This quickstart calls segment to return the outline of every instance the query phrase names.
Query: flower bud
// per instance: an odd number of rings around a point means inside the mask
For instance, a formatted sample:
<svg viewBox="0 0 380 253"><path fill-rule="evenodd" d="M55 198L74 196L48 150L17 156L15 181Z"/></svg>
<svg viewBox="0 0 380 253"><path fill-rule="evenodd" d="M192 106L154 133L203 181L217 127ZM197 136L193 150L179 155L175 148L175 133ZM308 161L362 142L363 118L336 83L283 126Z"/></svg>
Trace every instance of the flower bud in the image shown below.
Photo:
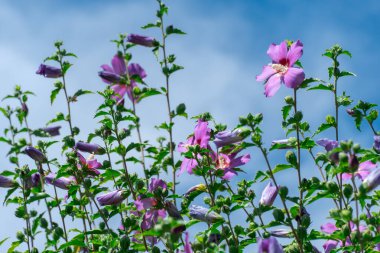
<svg viewBox="0 0 380 253"><path fill-rule="evenodd" d="M281 245L278 242L275 238L276 237L270 237L265 239L261 238L258 238L257 240L258 248L258 252L261 253L265 252L276 253L282 253L284 252Z"/></svg>
<svg viewBox="0 0 380 253"><path fill-rule="evenodd" d="M69 186L69 185L77 183L75 177L72 176L68 177L64 177L56 178L56 174L54 173L49 173L45 178L46 183L53 185L61 189L67 190Z"/></svg>
<svg viewBox="0 0 380 253"><path fill-rule="evenodd" d="M189 210L190 210L190 216L195 219L196 219L209 223L214 223L223 220L223 217L213 211L211 211L208 209L201 206L192 205Z"/></svg>
<svg viewBox="0 0 380 253"><path fill-rule="evenodd" d="M169 215L171 217L177 220L182 220L182 217L180 213L174 204L170 201L166 201L165 204L165 208Z"/></svg>
<svg viewBox="0 0 380 253"><path fill-rule="evenodd" d="M297 158L294 152L292 151L288 151L286 154L286 158L287 162L295 167L297 167Z"/></svg>
<svg viewBox="0 0 380 253"><path fill-rule="evenodd" d="M196 185L188 189L184 195L185 197L189 197L191 193L198 191L201 192L205 192L207 188L206 189L206 185L202 184L197 184L199 185Z"/></svg>
<svg viewBox="0 0 380 253"><path fill-rule="evenodd" d="M60 131L61 126L52 126L54 127L50 127L42 128L41 130L47 133L51 136L56 136L60 135L59 129Z"/></svg>
<svg viewBox="0 0 380 253"><path fill-rule="evenodd" d="M289 105L292 105L294 102L293 97L289 96L287 96L284 98L285 102Z"/></svg>
<svg viewBox="0 0 380 253"><path fill-rule="evenodd" d="M60 68L58 68L51 66L43 64L41 64L36 72L36 74L42 75L43 76L47 78L57 78L62 76L62 72Z"/></svg>
<svg viewBox="0 0 380 253"><path fill-rule="evenodd" d="M278 188L276 186L272 185L272 182L269 182L267 186L264 189L262 193L261 199L260 200L260 204L264 206L272 206L272 205L274 201L277 196L278 192Z"/></svg>
<svg viewBox="0 0 380 253"><path fill-rule="evenodd" d="M356 155L350 155L349 158L348 162L349 164L349 169L351 172L355 172L358 168L359 166L359 162Z"/></svg>
<svg viewBox="0 0 380 253"><path fill-rule="evenodd" d="M126 197L124 192L121 190L117 190L110 192L99 196L98 195L97 200L101 206L110 205L117 205L121 203Z"/></svg>
<svg viewBox="0 0 380 253"><path fill-rule="evenodd" d="M80 142L80 141L76 143L74 148L83 152L93 153L98 154L104 154L104 149L98 145L97 144L93 144L82 142Z"/></svg>
<svg viewBox="0 0 380 253"><path fill-rule="evenodd" d="M376 135L375 137L374 135L374 142L373 147L376 151L380 153L380 135Z"/></svg>
<svg viewBox="0 0 380 253"><path fill-rule="evenodd" d="M284 238L291 238L292 236L292 232L291 230L283 229L279 229L271 231L270 230L270 235L275 237Z"/></svg>
<svg viewBox="0 0 380 253"><path fill-rule="evenodd" d="M0 187L3 188L11 188L16 185L16 182L8 178L1 175L0 176Z"/></svg>
<svg viewBox="0 0 380 253"><path fill-rule="evenodd" d="M29 157L38 162L45 162L47 160L44 154L39 150L31 146L29 146L25 148L24 153L28 155Z"/></svg>
<svg viewBox="0 0 380 253"><path fill-rule="evenodd" d="M127 38L127 41L134 44L143 46L148 47L152 47L156 45L157 43L157 41L152 37L145 36L134 34L129 34Z"/></svg>
<svg viewBox="0 0 380 253"><path fill-rule="evenodd" d="M214 142L215 144L218 148L238 142L239 142L245 139L250 134L250 130L246 128L241 127L231 131L224 131L218 132L215 136Z"/></svg>
<svg viewBox="0 0 380 253"><path fill-rule="evenodd" d="M376 169L378 170L373 170L370 174L363 182L363 184L364 190L368 192L371 191L377 187L380 183L380 169Z"/></svg>
<svg viewBox="0 0 380 253"><path fill-rule="evenodd" d="M19 231L16 233L16 237L19 241L24 242L25 240L25 234L21 231Z"/></svg>

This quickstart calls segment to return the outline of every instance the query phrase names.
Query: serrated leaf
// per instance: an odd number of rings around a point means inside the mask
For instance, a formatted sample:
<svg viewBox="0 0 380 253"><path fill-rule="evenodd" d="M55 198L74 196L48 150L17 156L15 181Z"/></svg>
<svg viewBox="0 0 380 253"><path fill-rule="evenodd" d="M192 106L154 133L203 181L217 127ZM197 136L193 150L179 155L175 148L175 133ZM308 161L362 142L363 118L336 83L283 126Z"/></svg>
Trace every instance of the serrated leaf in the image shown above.
<svg viewBox="0 0 380 253"><path fill-rule="evenodd" d="M320 84L316 86L314 86L308 89L309 90L326 90L333 91L333 86L321 84Z"/></svg>
<svg viewBox="0 0 380 253"><path fill-rule="evenodd" d="M57 88L53 90L52 91L50 97L50 101L52 105L55 100L61 89L62 88Z"/></svg>

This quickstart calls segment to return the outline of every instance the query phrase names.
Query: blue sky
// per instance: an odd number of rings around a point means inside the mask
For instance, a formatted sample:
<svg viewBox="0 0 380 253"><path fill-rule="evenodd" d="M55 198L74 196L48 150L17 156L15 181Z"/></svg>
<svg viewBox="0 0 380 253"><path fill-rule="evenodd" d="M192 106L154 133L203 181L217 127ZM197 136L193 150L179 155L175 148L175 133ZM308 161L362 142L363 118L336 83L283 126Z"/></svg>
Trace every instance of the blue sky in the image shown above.
<svg viewBox="0 0 380 253"><path fill-rule="evenodd" d="M292 92L283 86L274 98L264 98L262 84L256 82L255 77L269 61L266 51L270 42L278 43L285 39L300 39L304 44L304 55L301 59L307 76L326 79L329 60L320 56L324 50L337 42L352 52L353 58L342 57L342 68L356 73L357 77L343 79L339 86L355 99L363 99L375 103L379 102L378 60L380 56L378 48L380 19L380 3L375 0L362 3L358 1L304 1L296 0L262 1L168 0L169 10L168 24L173 24L188 33L169 41L169 51L177 55L178 63L186 67L172 79L173 105L186 102L189 115L194 115L207 111L211 112L218 122L225 122L232 128L242 114L264 112L265 139L268 143L273 139L284 138L284 133L280 126L282 98ZM54 107L50 107L49 98L52 82L34 74L40 62L54 50L52 45L55 40L63 40L67 49L76 53L79 57L68 77L69 90L73 92L79 88L97 90L105 87L97 76L100 64L109 63L115 51L114 45L108 42L120 33L141 33L140 26L155 20L156 2L152 0L104 1L5 1L0 1L0 73L1 81L0 98L9 93L17 83L39 95L30 101L30 125L35 128L42 126L58 112L65 110L64 100L58 98ZM325 92L301 92L300 101L304 116L314 128L322 121L327 114L332 114L333 96ZM155 97L138 105L138 110L142 116L143 138L153 140L160 134L152 127L165 120L166 110L163 97ZM74 106L73 122L82 129L81 139L85 138L96 122L92 117L96 107L100 102L95 95L81 98ZM164 82L158 66L149 50L135 49L133 61L140 63L148 73L147 82L156 88ZM361 133L354 133L352 120L342 111L341 131L343 139L352 138L366 146L372 145L372 136L366 125ZM9 217L0 228L0 238L14 235L21 225L19 220L13 217L14 207L0 207L0 217ZM176 142L183 140L193 130L193 125L181 118L175 131ZM244 177L251 178L257 170L265 168L262 158L253 150L251 162ZM304 175L314 175L318 171L304 158ZM273 163L282 163L283 153L273 154ZM183 184L185 188L192 185L196 179L187 176ZM284 173L281 184L287 184L293 175ZM8 169L7 159L2 159L1 168ZM254 188L259 194L264 185L258 185ZM4 155L7 148L1 143L0 150ZM7 123L0 118L0 126L4 127ZM52 155L59 156L59 152L52 152ZM312 206L311 212L319 210ZM158 34L147 32L153 36Z"/></svg>

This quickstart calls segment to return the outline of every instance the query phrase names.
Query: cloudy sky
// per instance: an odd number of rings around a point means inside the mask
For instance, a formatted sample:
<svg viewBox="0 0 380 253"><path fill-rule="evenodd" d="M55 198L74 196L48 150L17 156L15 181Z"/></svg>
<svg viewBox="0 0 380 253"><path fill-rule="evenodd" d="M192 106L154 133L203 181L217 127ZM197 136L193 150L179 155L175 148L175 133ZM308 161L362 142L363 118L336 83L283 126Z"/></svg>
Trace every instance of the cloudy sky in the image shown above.
<svg viewBox="0 0 380 253"><path fill-rule="evenodd" d="M255 77L269 61L266 51L270 42L278 43L285 39L300 39L304 44L303 66L308 77L327 78L328 59L321 57L322 51L337 43L352 52L354 58L342 57L342 68L356 73L358 77L342 79L340 90L345 90L355 100L362 99L375 103L379 102L378 60L380 56L378 48L380 19L380 5L378 1L335 1L267 0L263 1L235 0L176 0L168 1L170 15L165 23L173 24L186 32L186 36L174 37L168 42L169 52L177 54L178 64L185 66L184 70L175 75L172 81L173 106L185 102L190 116L210 111L218 122L224 122L232 128L242 114L264 112L265 139L268 143L273 139L284 138L284 133L280 126L281 118L280 110L284 97L292 92L283 87L275 97L268 99L264 97L262 84L256 82ZM30 124L32 128L41 127L58 112L65 110L64 100L60 97L52 108L49 102L50 91L54 83L34 74L42 59L54 52L53 41L63 40L67 49L77 54L79 58L72 61L74 65L67 78L69 91L73 93L78 89L99 90L105 87L97 76L100 64L109 63L116 49L110 41L120 33L142 33L139 27L155 20L156 2L152 0L66 1L61 0L19 1L1 0L0 5L0 73L1 81L0 98L12 92L16 83L38 95L30 100ZM325 92L300 92L300 103L305 117L315 129L327 114L332 114L333 96ZM153 126L165 120L166 110L164 97L155 97L138 105L143 127L143 138L153 140L160 134ZM73 105L73 123L81 128L81 138L85 139L96 123L92 116L101 99L96 95L88 95ZM133 62L139 62L148 72L147 83L154 87L163 86L163 80L157 63L150 50L134 49ZM372 145L372 135L365 125L361 133L356 133L351 119L342 112L341 125L342 139L354 138L365 146ZM13 235L23 225L13 216L14 206L5 207L0 206L1 221L0 239ZM264 169L263 158L253 150L251 164L245 168L247 173L241 177L252 178L257 170ZM193 130L193 122L180 119L174 131L177 143ZM8 147L0 143L0 150L3 155L0 169L10 169L5 155ZM318 171L304 158L304 175L314 175ZM195 183L195 177L185 177L183 189ZM283 173L281 184L289 184L292 174ZM282 163L283 153L273 155L273 163ZM7 127L7 122L1 117L0 124L2 128ZM260 193L264 186L258 184L254 189ZM311 212L319 213L317 207L311 207ZM157 36L153 31L146 31L149 35ZM3 252L8 243L0 247ZM5 101L0 104L4 106L9 103ZM27 158L23 162L31 164ZM5 195L5 191L1 189L1 195ZM60 155L53 151L53 155Z"/></svg>

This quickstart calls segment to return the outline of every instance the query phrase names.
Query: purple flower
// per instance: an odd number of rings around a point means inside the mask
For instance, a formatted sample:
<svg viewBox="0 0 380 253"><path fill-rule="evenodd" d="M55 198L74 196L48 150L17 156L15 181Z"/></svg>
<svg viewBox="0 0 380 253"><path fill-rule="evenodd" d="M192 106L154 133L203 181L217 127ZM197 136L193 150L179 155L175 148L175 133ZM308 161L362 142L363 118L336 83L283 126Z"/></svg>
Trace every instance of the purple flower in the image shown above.
<svg viewBox="0 0 380 253"><path fill-rule="evenodd" d="M303 69L294 67L293 66L296 62L303 54L303 44L298 40L292 44L288 50L286 41L283 41L280 45L272 44L269 48L267 52L268 56L272 59L272 63L264 67L262 73L256 77L256 81L265 81L265 92L264 92L267 97L271 97L277 92L280 87L281 83L283 83L289 88L298 88L304 80L305 76Z"/></svg>
<svg viewBox="0 0 380 253"><path fill-rule="evenodd" d="M47 160L44 154L39 150L31 146L29 146L25 148L24 153L28 155L29 157L38 162L45 162Z"/></svg>
<svg viewBox="0 0 380 253"><path fill-rule="evenodd" d="M40 185L41 181L41 177L39 173L35 173L30 176L30 177L25 180L25 187L28 189L35 187L38 187Z"/></svg>
<svg viewBox="0 0 380 253"><path fill-rule="evenodd" d="M81 169L83 168L87 170L92 174L99 175L100 173L97 169L103 166L102 165L102 164L98 162L95 158L93 154L89 154L91 155L86 159L78 152L77 151L77 155L79 159L80 163L77 165L79 169Z"/></svg>
<svg viewBox="0 0 380 253"><path fill-rule="evenodd" d="M45 177L45 181L49 184L53 185L61 189L66 190L68 189L69 185L76 184L76 180L74 176L56 178L56 174L54 173L50 173Z"/></svg>
<svg viewBox="0 0 380 253"><path fill-rule="evenodd" d="M154 198L153 197L147 198L141 198L139 195L136 201L135 199L134 205L135 204L137 210L140 211L147 210L154 207L158 204L158 201ZM152 178L148 188L148 191L152 193L158 189L159 188L166 189L167 187L166 183L162 180L157 178Z"/></svg>
<svg viewBox="0 0 380 253"><path fill-rule="evenodd" d="M325 253L329 253L334 249L337 247L338 243L338 241L332 240L328 240L323 244L323 248Z"/></svg>
<svg viewBox="0 0 380 253"><path fill-rule="evenodd" d="M215 136L214 142L215 144L218 148L238 142L242 141L244 139L248 136L250 132L248 129L242 128L238 128L232 131L224 131L218 132Z"/></svg>
<svg viewBox="0 0 380 253"><path fill-rule="evenodd" d="M342 179L347 180L351 179L353 175L356 176L358 176L362 181L366 179L373 169L377 167L378 166L370 161L366 161L361 163L360 164L357 171L354 173L343 173L342 175Z"/></svg>
<svg viewBox="0 0 380 253"><path fill-rule="evenodd" d="M22 104L21 102L21 109L24 113L25 111L25 114L28 114L29 110L27 104L23 102Z"/></svg>
<svg viewBox="0 0 380 253"><path fill-rule="evenodd" d="M76 143L74 148L83 152L99 154L105 153L103 152L104 150L97 144L86 143L80 141Z"/></svg>
<svg viewBox="0 0 380 253"><path fill-rule="evenodd" d="M260 200L260 204L264 206L272 206L273 203L277 196L278 192L278 188L272 184L271 180L266 187L264 189Z"/></svg>
<svg viewBox="0 0 380 253"><path fill-rule="evenodd" d="M278 229L276 230L270 231L271 236L282 238L291 238L292 234L292 231L290 230L282 229Z"/></svg>
<svg viewBox="0 0 380 253"><path fill-rule="evenodd" d="M54 127L50 127L42 128L41 130L47 133L51 136L56 136L60 135L59 129L60 131L61 126L52 126Z"/></svg>
<svg viewBox="0 0 380 253"><path fill-rule="evenodd" d="M328 234L332 234L334 232L338 229L334 224L329 222L330 223L327 223L321 226L321 231L322 231Z"/></svg>
<svg viewBox="0 0 380 253"><path fill-rule="evenodd" d="M216 162L216 168L222 170L223 170L223 174L222 178L226 180L230 180L232 177L237 175L237 171L233 169L248 163L250 160L250 154L247 154L242 156L236 157L238 153L239 152L237 152L230 154L221 154L220 153Z"/></svg>
<svg viewBox="0 0 380 253"><path fill-rule="evenodd" d="M17 184L12 180L8 178L1 175L0 176L0 187L3 188L11 188Z"/></svg>
<svg viewBox="0 0 380 253"><path fill-rule="evenodd" d="M158 188L167 189L167 185L166 182L160 179L156 178L151 178L151 181L149 185L148 191L152 192L158 189Z"/></svg>
<svg viewBox="0 0 380 253"><path fill-rule="evenodd" d="M112 205L117 205L121 203L126 197L124 191L120 190L114 190L116 191L109 192L105 194L101 195L97 197L97 200L101 206Z"/></svg>
<svg viewBox="0 0 380 253"><path fill-rule="evenodd" d="M127 41L131 43L139 45L148 47L152 47L154 46L156 42L154 38L153 37L149 37L135 34L129 34L127 38Z"/></svg>
<svg viewBox="0 0 380 253"><path fill-rule="evenodd" d="M258 248L258 253L283 253L283 251L282 247L274 237L269 237L269 238L262 239L264 238L257 238Z"/></svg>
<svg viewBox="0 0 380 253"><path fill-rule="evenodd" d="M192 186L192 187L188 189L184 195L186 197L190 196L190 194L196 191L205 192L206 190L207 189L205 184L197 184L199 185Z"/></svg>
<svg viewBox="0 0 380 253"><path fill-rule="evenodd" d="M203 221L209 223L213 223L224 220L222 219L224 218L215 212L201 206L193 205L189 208L190 212L190 216L195 219Z"/></svg>
<svg viewBox="0 0 380 253"><path fill-rule="evenodd" d="M366 178L363 182L363 184L364 188L368 191L370 191L374 189L378 186L379 186L380 182L380 169L376 169L378 170L373 170Z"/></svg>
<svg viewBox="0 0 380 253"><path fill-rule="evenodd" d="M339 146L339 142L338 142L334 140L330 140L326 138L325 138L318 140L316 143L319 145L324 147L327 152L328 152L338 147Z"/></svg>
<svg viewBox="0 0 380 253"><path fill-rule="evenodd" d="M374 146L373 144L374 149L378 152L380 152L380 135L376 135L375 137L374 135Z"/></svg>
<svg viewBox="0 0 380 253"><path fill-rule="evenodd" d="M208 126L208 122L199 119L197 124L195 127L194 134L192 137L188 138L187 143L180 142L178 145L178 150L181 154L182 153L188 152L189 147L192 146L198 145L202 148L207 148L209 147L208 143L210 139L210 136L211 130ZM182 174L186 169L189 174L193 174L192 170L197 166L197 162L196 159L194 159L184 158L182 162L180 170L178 174L178 175Z"/></svg>
<svg viewBox="0 0 380 253"><path fill-rule="evenodd" d="M51 78L57 78L62 76L62 72L60 68L58 68L51 66L43 64L41 64L36 72L36 74L43 75L44 77Z"/></svg>
<svg viewBox="0 0 380 253"><path fill-rule="evenodd" d="M112 58L111 64L112 66L105 64L100 67L104 70L100 72L99 71L99 75L105 83L114 85L110 87L115 93L114 99L119 103L121 103L126 93L129 98L133 103L137 102L138 98L133 95L133 88L137 86L136 82L133 80L133 76L139 76L140 79L144 79L147 75L144 69L140 65L135 63L131 63L127 68L124 60L122 56L116 55ZM132 78L129 85L125 84L121 84L122 80L126 78L127 74Z"/></svg>
<svg viewBox="0 0 380 253"><path fill-rule="evenodd" d="M176 206L170 201L166 201L165 204L165 208L170 217L171 217L178 220L182 220L182 218L181 214L178 210Z"/></svg>
<svg viewBox="0 0 380 253"><path fill-rule="evenodd" d="M325 138L318 140L316 143L319 145L324 147L327 152L329 152L334 149L338 147L339 146L339 142L334 140L330 140L326 138ZM337 163L339 162L339 153L337 152L333 152L330 156L329 158L334 162Z"/></svg>
<svg viewBox="0 0 380 253"><path fill-rule="evenodd" d="M278 149L292 149L294 148L296 143L296 139L294 138L287 138L289 139L273 140L272 142L272 146L274 146L276 145Z"/></svg>
<svg viewBox="0 0 380 253"><path fill-rule="evenodd" d="M189 234L187 231L185 234L185 242L184 249L184 253L193 253L191 246L191 244L189 242Z"/></svg>

